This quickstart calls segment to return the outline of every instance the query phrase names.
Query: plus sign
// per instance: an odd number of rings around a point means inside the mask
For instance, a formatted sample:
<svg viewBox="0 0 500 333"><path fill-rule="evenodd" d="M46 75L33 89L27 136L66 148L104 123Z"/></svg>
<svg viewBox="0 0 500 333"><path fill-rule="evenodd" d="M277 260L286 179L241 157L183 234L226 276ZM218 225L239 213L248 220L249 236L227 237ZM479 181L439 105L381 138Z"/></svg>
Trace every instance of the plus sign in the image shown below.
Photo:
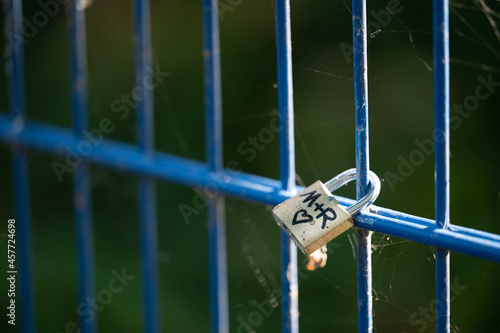
<svg viewBox="0 0 500 333"><path fill-rule="evenodd" d="M323 230L326 226L327 221L331 220L332 221L336 219L337 215L333 209L329 207L327 208L323 208L324 204L323 203L321 204L315 203L315 207L314 211L320 211L320 213L316 216L316 220L323 216L322 226L321 227ZM327 214L330 213L331 215Z"/></svg>

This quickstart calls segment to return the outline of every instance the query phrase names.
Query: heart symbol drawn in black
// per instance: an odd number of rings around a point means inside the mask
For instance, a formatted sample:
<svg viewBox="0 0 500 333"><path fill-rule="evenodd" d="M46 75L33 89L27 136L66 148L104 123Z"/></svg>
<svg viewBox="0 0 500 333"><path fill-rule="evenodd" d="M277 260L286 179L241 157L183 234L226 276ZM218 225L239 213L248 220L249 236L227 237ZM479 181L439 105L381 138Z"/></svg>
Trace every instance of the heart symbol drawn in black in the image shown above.
<svg viewBox="0 0 500 333"><path fill-rule="evenodd" d="M307 223L312 221L313 219L314 218L310 215L306 213L308 212L304 209L301 209L295 213L292 223L292 225L294 225L302 223ZM302 213L302 215L300 218L298 213ZM299 217L299 219L298 221L297 219Z"/></svg>

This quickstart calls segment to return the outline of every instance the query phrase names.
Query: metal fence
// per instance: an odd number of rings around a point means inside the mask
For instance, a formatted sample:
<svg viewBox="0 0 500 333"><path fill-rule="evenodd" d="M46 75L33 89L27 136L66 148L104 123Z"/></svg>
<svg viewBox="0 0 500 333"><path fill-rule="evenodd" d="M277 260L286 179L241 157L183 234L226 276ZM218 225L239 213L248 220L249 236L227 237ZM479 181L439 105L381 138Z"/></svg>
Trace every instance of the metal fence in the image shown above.
<svg viewBox="0 0 500 333"><path fill-rule="evenodd" d="M296 185L295 178L290 6L288 0L276 0L276 36L280 130L280 179L276 180L245 173L234 174L223 166L223 150L218 5L218 0L203 0L203 41L206 141L206 164L158 152L154 147L152 91L143 88L144 97L138 104L136 110L137 146L105 139L74 169L75 223L77 231L78 297L83 300L96 294L88 163L94 163L113 169L123 170L139 177L138 198L140 217L140 250L144 332L160 332L155 183L156 179L191 187L205 187L219 192L208 204L211 332L229 332L229 318L224 203L224 194L275 206L302 189ZM436 247L436 299L443 308L437 312L436 332L450 332L450 250L489 260L500 262L500 236L451 224L449 220L449 85L448 0L434 0L433 14L434 54L435 130L443 138L435 143L435 221L375 206L356 216L357 237L358 303L358 332L372 332L371 231L379 232ZM22 3L18 0L5 0L5 11L7 45L6 60L10 114L0 113L0 139L12 146L15 205L20 268L22 332L36 332L32 272L32 245L27 150L34 149L62 155L66 146L76 150L82 149L83 132L87 127L87 74L85 14L78 0L68 1L71 93L72 130L29 121L25 115L25 103L23 43L15 43L13 37L23 36ZM367 188L369 164L366 0L352 0L356 142L357 198L363 197ZM298 332L297 248L282 231L281 244L282 332ZM143 86L147 68L152 67L149 5L147 0L133 0L135 81L138 88ZM83 332L97 332L96 320L79 324ZM343 207L352 204L353 200L337 196Z"/></svg>

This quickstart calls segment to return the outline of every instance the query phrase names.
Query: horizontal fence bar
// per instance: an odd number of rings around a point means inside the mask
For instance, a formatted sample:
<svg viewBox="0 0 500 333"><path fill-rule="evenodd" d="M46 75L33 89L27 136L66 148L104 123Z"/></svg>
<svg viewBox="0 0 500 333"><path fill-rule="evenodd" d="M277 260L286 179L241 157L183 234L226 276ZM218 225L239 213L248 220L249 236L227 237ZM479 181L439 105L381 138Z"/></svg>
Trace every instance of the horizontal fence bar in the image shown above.
<svg viewBox="0 0 500 333"><path fill-rule="evenodd" d="M289 198L291 193L281 190L281 182L276 180L228 169L218 173L210 172L209 166L203 163L159 152L152 155L150 159L144 160L134 145L104 139L98 144L93 146L92 152L87 156L81 156L91 162L115 169L140 175L146 175L185 186L210 188L225 194L266 204L275 205ZM460 226L450 225L448 231L435 227L435 221L372 205L370 213L364 212L357 215L355 221L356 227L362 228L465 254L500 262L500 235L490 233ZM46 124L31 122L21 129L11 123L6 113L0 113L0 140L15 144L19 144L65 156L70 151L77 153L80 141L76 140L70 130ZM336 196L341 205L350 206L354 200ZM59 163L71 170L64 160ZM69 180L68 173L59 176ZM297 191L304 190L298 186Z"/></svg>

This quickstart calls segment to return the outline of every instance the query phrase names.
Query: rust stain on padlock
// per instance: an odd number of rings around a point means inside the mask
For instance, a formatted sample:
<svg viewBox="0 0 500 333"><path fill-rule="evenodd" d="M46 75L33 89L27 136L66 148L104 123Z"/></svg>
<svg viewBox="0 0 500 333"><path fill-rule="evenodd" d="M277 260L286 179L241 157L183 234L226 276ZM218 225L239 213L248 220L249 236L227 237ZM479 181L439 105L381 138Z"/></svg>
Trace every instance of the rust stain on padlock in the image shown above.
<svg viewBox="0 0 500 333"><path fill-rule="evenodd" d="M354 225L352 218L339 204L328 189L324 185L321 181L318 181L295 196L276 206L272 212L278 224L291 238L304 254L309 255Z"/></svg>

